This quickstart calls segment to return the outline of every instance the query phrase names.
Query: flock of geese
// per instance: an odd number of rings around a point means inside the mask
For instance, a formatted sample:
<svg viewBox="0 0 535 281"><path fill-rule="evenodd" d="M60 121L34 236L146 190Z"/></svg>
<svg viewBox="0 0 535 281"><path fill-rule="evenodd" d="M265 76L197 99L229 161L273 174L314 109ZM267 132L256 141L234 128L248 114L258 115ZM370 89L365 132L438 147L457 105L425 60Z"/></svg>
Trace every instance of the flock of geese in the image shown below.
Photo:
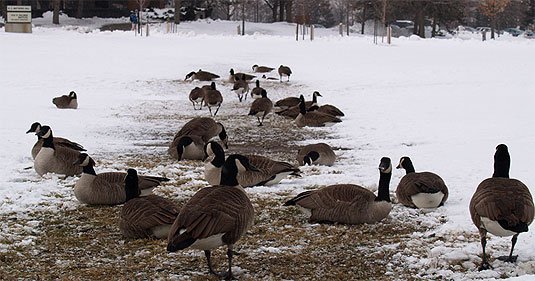
<svg viewBox="0 0 535 281"><path fill-rule="evenodd" d="M95 162L85 151L82 145L60 137L54 137L51 127L35 122L26 133L35 133L38 139L31 151L35 170L40 175L54 173L68 176L81 175L74 187L74 195L82 204L99 205L123 204L119 220L119 231L127 238L155 237L168 239L167 251L173 252L187 248L204 249L210 274L214 274L222 278L233 279L232 269L233 247L252 225L254 220L254 209L244 187L275 185L288 176L300 176L300 169L287 162L276 161L264 156L231 154L226 158L224 147L228 149L228 136L224 125L210 117L197 117L186 123L175 135L168 149L169 156L179 161L183 159L203 160L205 165L205 179L211 186L202 188L180 208L170 199L151 194L151 189L170 179L162 177L140 175L133 168L123 172L95 173ZM478 186L471 200L469 209L472 219L480 234L483 256L480 270L491 268L485 253L487 232L500 236L513 236L510 254L499 259L510 262L516 261L513 251L519 234L527 231L534 217L534 203L528 188L518 180L509 178L510 156L506 145L501 144L496 147L494 158L494 174ZM355 184L338 184L303 192L283 204L285 206L297 206L307 214L310 222L324 222L350 224L375 223L387 217L392 208L390 196L390 181L392 173L392 163L390 158L384 156L379 163L379 180L377 196L366 188ZM312 101L306 102L303 96L280 100L273 104L267 97L267 93L256 79L256 87L250 93L254 99L249 115L257 116L260 127L266 114L274 107L280 108L279 115L294 119L297 126L328 126L338 123L343 113L333 106L317 106L318 91L313 93ZM406 171L395 192L398 202L410 208L437 208L445 204L449 194L447 186L440 176L431 172L416 172L411 159L405 156L401 158L397 167ZM298 165L334 165L337 156L328 144L317 143L301 147L296 156ZM221 104L213 103L212 96L216 96L215 81L206 87L193 89L190 98L196 111L205 105L209 108L216 106L214 118ZM248 93L248 84L255 76L243 73L235 73L232 68L229 77L238 95L239 101L245 100ZM227 244L228 270L221 273L215 271L211 262L211 250ZM78 108L76 93L52 99L57 108ZM220 76L204 71L190 72L186 77L203 81L212 81ZM283 76L290 77L291 69L282 65L278 70L281 83ZM275 68L253 65L253 72L270 73ZM270 101L261 104L269 104L263 111L259 109L263 98Z"/></svg>

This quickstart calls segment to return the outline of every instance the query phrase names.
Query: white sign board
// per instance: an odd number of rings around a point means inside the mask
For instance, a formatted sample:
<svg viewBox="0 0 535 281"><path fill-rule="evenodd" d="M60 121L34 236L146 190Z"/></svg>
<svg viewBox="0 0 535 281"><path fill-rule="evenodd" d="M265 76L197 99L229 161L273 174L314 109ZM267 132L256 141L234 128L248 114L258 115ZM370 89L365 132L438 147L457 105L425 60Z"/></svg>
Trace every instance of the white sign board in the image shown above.
<svg viewBox="0 0 535 281"><path fill-rule="evenodd" d="M7 23L31 23L31 6L8 6L7 9Z"/></svg>

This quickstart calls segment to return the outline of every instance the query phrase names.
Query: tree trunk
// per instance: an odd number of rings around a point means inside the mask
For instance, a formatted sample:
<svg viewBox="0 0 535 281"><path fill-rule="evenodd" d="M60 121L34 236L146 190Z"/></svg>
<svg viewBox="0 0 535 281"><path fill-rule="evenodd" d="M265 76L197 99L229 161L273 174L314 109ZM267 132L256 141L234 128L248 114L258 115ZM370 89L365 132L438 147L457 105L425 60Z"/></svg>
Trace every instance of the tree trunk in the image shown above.
<svg viewBox="0 0 535 281"><path fill-rule="evenodd" d="M436 33L436 19L437 18L433 17L432 26L432 32L431 37L435 37Z"/></svg>
<svg viewBox="0 0 535 281"><path fill-rule="evenodd" d="M175 0L174 2L175 6L174 17L174 23L176 24L180 24L181 8L181 1L179 0Z"/></svg>
<svg viewBox="0 0 535 281"><path fill-rule="evenodd" d="M292 13L292 7L293 1L291 0L287 0L286 5L286 22L290 22L289 23L293 22Z"/></svg>
<svg viewBox="0 0 535 281"><path fill-rule="evenodd" d="M362 14L361 29L361 34L364 34L365 30L366 13L367 7L368 6L364 6Z"/></svg>
<svg viewBox="0 0 535 281"><path fill-rule="evenodd" d="M245 33L245 0L242 0L242 26L241 35L243 36Z"/></svg>
<svg viewBox="0 0 535 281"><path fill-rule="evenodd" d="M1 0L1 4L2 16L4 19L5 22L7 19L7 4L5 0Z"/></svg>
<svg viewBox="0 0 535 281"><path fill-rule="evenodd" d="M79 19L83 17L83 8L84 0L78 0L77 10L76 14L76 18L80 18Z"/></svg>
<svg viewBox="0 0 535 281"><path fill-rule="evenodd" d="M283 21L284 17L284 12L285 2L284 0L280 0L279 7L279 21Z"/></svg>
<svg viewBox="0 0 535 281"><path fill-rule="evenodd" d="M421 38L425 38L425 22L424 11L423 7L419 7L418 10L418 21L419 27L418 29L419 35Z"/></svg>
<svg viewBox="0 0 535 281"><path fill-rule="evenodd" d="M349 36L350 30L349 24L350 24L349 20L350 12L349 1L347 1L346 4L347 4L346 7L346 28L347 36Z"/></svg>
<svg viewBox="0 0 535 281"><path fill-rule="evenodd" d="M59 24L59 16L60 4L60 0L53 0L54 9L53 10L53 24Z"/></svg>
<svg viewBox="0 0 535 281"><path fill-rule="evenodd" d="M272 9L272 16L273 22L276 22L277 20L277 15L278 5L278 1L275 1L274 5L273 3L273 7L269 7Z"/></svg>
<svg viewBox="0 0 535 281"><path fill-rule="evenodd" d="M495 39L495 30L496 20L496 16L493 16L491 20L491 39Z"/></svg>

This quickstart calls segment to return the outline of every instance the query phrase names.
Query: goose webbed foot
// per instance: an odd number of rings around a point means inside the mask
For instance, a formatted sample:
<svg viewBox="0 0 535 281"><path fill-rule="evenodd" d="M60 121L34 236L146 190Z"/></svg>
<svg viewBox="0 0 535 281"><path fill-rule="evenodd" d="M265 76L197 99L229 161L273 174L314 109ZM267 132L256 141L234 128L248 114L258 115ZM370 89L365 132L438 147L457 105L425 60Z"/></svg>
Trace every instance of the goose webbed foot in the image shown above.
<svg viewBox="0 0 535 281"><path fill-rule="evenodd" d="M497 258L499 260L505 262L515 263L517 260L518 256L516 255L514 256L501 256Z"/></svg>

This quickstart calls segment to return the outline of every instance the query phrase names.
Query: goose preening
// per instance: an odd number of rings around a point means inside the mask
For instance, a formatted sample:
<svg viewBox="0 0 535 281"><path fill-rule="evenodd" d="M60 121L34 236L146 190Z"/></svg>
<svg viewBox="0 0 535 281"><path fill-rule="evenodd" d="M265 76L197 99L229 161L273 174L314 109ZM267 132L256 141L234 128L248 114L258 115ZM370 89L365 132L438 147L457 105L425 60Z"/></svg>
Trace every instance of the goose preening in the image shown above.
<svg viewBox="0 0 535 281"><path fill-rule="evenodd" d="M519 234L528 231L528 227L534 219L534 205L532 196L527 186L518 180L509 178L510 156L506 144L501 144L496 147L496 151L494 157L494 172L491 178L485 179L480 183L471 199L469 208L472 221L479 230L483 252L482 263L478 270L490 269L491 267L487 260L485 251L487 231L497 236L512 236L512 243L509 255L500 257L497 259L508 262L515 262L518 257L512 255Z"/></svg>
<svg viewBox="0 0 535 281"><path fill-rule="evenodd" d="M226 148L228 148L228 137L224 126L220 122L216 122L214 119L207 117L197 117L187 122L175 135L173 141L168 149L175 149L179 138L183 136L189 135L193 135L200 136L205 143L209 141L213 138L217 136Z"/></svg>
<svg viewBox="0 0 535 281"><path fill-rule="evenodd" d="M417 208L436 208L443 205L448 197L448 189L442 178L436 174L431 172L416 172L412 162L410 158L405 156L401 158L399 163L396 168L401 169L405 169L406 174L400 181L396 190L396 195L399 202L406 206Z"/></svg>
<svg viewBox="0 0 535 281"><path fill-rule="evenodd" d="M287 81L289 81L290 76L292 73L291 69L287 66L280 65L279 69L278 67L278 71L280 78L280 82L282 82L282 76L287 77Z"/></svg>
<svg viewBox="0 0 535 281"><path fill-rule="evenodd" d="M196 249L204 250L210 274L214 274L221 278L235 279L232 273L233 246L244 235L254 222L254 209L244 189L239 185L237 177L246 171L257 169L251 165L246 157L239 155L230 155L223 165L220 183L215 186L207 187L200 190L182 207L169 233L167 250L173 252L190 247ZM216 273L211 265L211 250L227 244L228 272Z"/></svg>
<svg viewBox="0 0 535 281"><path fill-rule="evenodd" d="M255 64L255 65L252 66L252 70L255 72L260 73L265 73L270 72L275 69L270 67L264 66L259 66Z"/></svg>
<svg viewBox="0 0 535 281"><path fill-rule="evenodd" d="M265 75L261 75L263 76L260 78L267 80L278 80L274 77L269 77Z"/></svg>
<svg viewBox="0 0 535 281"><path fill-rule="evenodd" d="M332 166L336 160L336 156L332 148L328 144L324 143L317 143L315 144L310 144L303 147L298 151L297 158L299 165L321 165Z"/></svg>
<svg viewBox="0 0 535 281"><path fill-rule="evenodd" d="M31 133L35 133L37 136L37 141L32 148L31 153L33 159L35 159L40 150L43 145L44 141L45 140L38 135L38 134L41 129L41 124L38 122L34 122L31 126L31 127L26 133L26 134ZM62 146L76 150L81 151L85 151L87 150L83 148L83 146L77 143L61 137L53 137L53 143L55 147L58 146Z"/></svg>
<svg viewBox="0 0 535 281"><path fill-rule="evenodd" d="M195 87L195 88L191 90L189 96L189 100L192 102L194 110L197 110L197 106L199 107L198 109L200 110L202 109L202 105L204 101L204 89L197 87Z"/></svg>
<svg viewBox="0 0 535 281"><path fill-rule="evenodd" d="M206 71L202 71L200 68L198 72L195 72L193 71L187 74L184 80L185 81L189 78L193 79L191 80L207 81L211 81L220 77L220 76Z"/></svg>
<svg viewBox="0 0 535 281"><path fill-rule="evenodd" d="M151 194L143 197L139 197L140 193L139 186L139 178L135 169L128 169L127 174L124 181L125 185L126 201L121 210L119 224L120 231L123 236L129 238L144 238L155 237L160 239L168 237L170 228L178 215L180 210L174 202L166 198Z"/></svg>
<svg viewBox="0 0 535 281"><path fill-rule="evenodd" d="M239 72L240 73L235 73L233 69L231 68L229 72L230 72L229 78L229 82L233 83L237 81L239 78L239 80L243 80L247 82L249 82L256 77L256 76L243 73Z"/></svg>
<svg viewBox="0 0 535 281"><path fill-rule="evenodd" d="M303 95L300 96L299 113L297 117L296 116L295 122L298 127L306 127L304 126L313 127L320 127L331 126L342 121L338 118L334 116L327 114L315 111L307 112L306 110L305 103Z"/></svg>
<svg viewBox="0 0 535 281"><path fill-rule="evenodd" d="M271 100L267 97L267 93L266 90L262 89L261 94L261 98L255 99L251 105L248 115L252 115L257 117L259 124L258 126L262 126L265 116L270 113L273 107L273 104Z"/></svg>
<svg viewBox="0 0 535 281"><path fill-rule="evenodd" d="M215 82L212 82L209 89L205 88L204 91L204 102L205 104L208 108L210 112L210 115L212 115L212 112L211 108L214 107L218 107L213 115L215 117L223 101L223 97L220 91L219 92L216 88Z"/></svg>
<svg viewBox="0 0 535 281"><path fill-rule="evenodd" d="M265 90L261 87L260 86L260 81L258 80L257 79L255 83L256 87L251 90L251 94L250 92L252 98L257 99L262 97L262 90Z"/></svg>
<svg viewBox="0 0 535 281"><path fill-rule="evenodd" d="M232 90L236 93L240 102L243 100L246 100L247 96L247 94L249 91L249 86L248 82L237 77L236 76L235 81Z"/></svg>
<svg viewBox="0 0 535 281"><path fill-rule="evenodd" d="M283 109L288 109L295 106L298 106L300 102L300 99L297 97L286 97L288 98L281 99L275 102L274 106Z"/></svg>
<svg viewBox="0 0 535 281"><path fill-rule="evenodd" d="M77 159L70 165L84 170L82 175L75 185L74 190L75 197L82 203L90 205L112 205L124 203L126 199L125 180L128 173L120 172L109 172L97 174L94 169L95 161L85 153L81 153ZM170 181L167 178L154 176L138 176L138 186L142 195L146 195L150 193L154 187L158 186L161 182Z"/></svg>
<svg viewBox="0 0 535 281"><path fill-rule="evenodd" d="M278 115L285 117L289 119L295 119L299 115L300 111L299 105L300 101L300 98L290 97L277 101L275 106L279 106L282 110L274 113ZM318 91L314 91L312 95L312 101L305 101L305 107L307 112L314 111L318 109L317 97L322 95Z"/></svg>
<svg viewBox="0 0 535 281"><path fill-rule="evenodd" d="M202 160L204 157L204 147L205 143L201 136L195 135L185 135L187 136L182 136L173 140L173 142L168 150L169 153L173 159L177 159L179 162L183 159L198 160Z"/></svg>
<svg viewBox="0 0 535 281"><path fill-rule="evenodd" d="M68 176L78 175L82 172L82 168L73 166L72 163L77 159L80 154L80 151L71 148L67 146L59 145L54 145L52 129L47 125L41 127L40 131L37 134L43 141L42 147L37 154L34 160L34 169L41 176L47 173L51 173L62 174Z"/></svg>
<svg viewBox="0 0 535 281"><path fill-rule="evenodd" d="M53 98L52 102L56 105L57 108L66 109L77 109L78 105L77 99L77 95L74 91L70 91L69 95L61 95L63 96Z"/></svg>
<svg viewBox="0 0 535 281"><path fill-rule="evenodd" d="M257 168L255 171L246 171L238 176L238 181L242 187L265 186L275 185L290 175L294 175L299 176L300 170L292 165L288 163L280 161L276 161L263 156L255 155L244 155L253 166ZM223 150L219 144L214 142L210 142L205 147L205 177L209 184L215 184L220 180L223 163L225 158Z"/></svg>
<svg viewBox="0 0 535 281"><path fill-rule="evenodd" d="M383 157L379 165L380 177L377 197L372 192L365 188L357 185L349 184L341 184L333 185L317 190L312 190L301 193L292 199L286 202L284 206L296 205L308 215L310 215L309 222L325 222L351 224L370 223L378 222L387 217L392 207L389 195L389 185L392 171L391 158Z"/></svg>

